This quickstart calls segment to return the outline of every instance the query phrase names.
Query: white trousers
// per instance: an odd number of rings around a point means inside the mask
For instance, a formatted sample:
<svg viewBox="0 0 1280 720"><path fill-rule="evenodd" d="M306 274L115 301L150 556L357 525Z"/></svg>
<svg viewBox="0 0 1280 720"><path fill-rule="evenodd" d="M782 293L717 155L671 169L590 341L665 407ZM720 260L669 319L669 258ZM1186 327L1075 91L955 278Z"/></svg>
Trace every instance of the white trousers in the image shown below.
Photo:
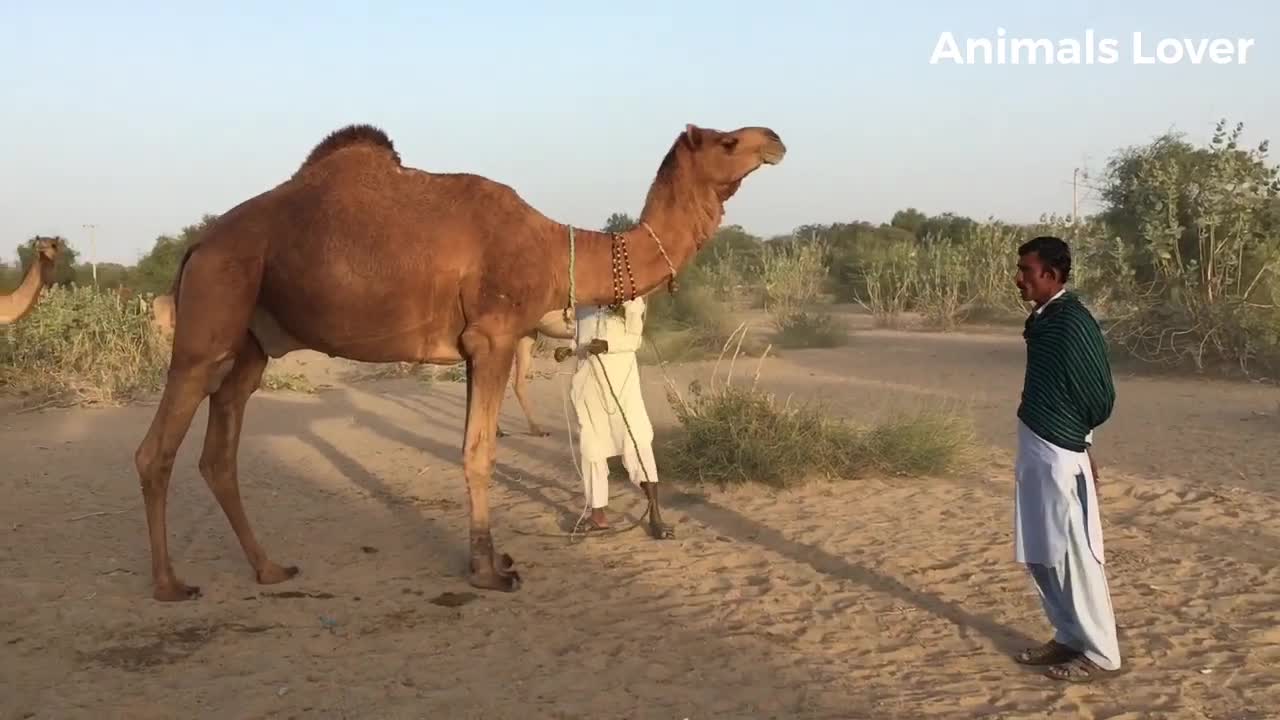
<svg viewBox="0 0 1280 720"><path fill-rule="evenodd" d="M1055 641L1084 653L1087 658L1106 670L1118 670L1121 666L1115 619L1104 567L1098 563L1087 546L1082 523L1072 522L1070 528L1066 560L1055 567L1038 564L1028 564L1048 620L1055 630Z"/></svg>
<svg viewBox="0 0 1280 720"><path fill-rule="evenodd" d="M609 498L609 471L607 459L593 461L581 460L585 496L592 509L600 509L608 506ZM638 458L633 446L629 442L624 448L622 457L624 465L631 481L638 485L643 482L658 482L656 462L651 445L647 443L640 446L640 454Z"/></svg>
<svg viewBox="0 0 1280 720"><path fill-rule="evenodd" d="M1055 631L1055 641L1077 650L1104 669L1116 670L1122 667L1114 615L1105 569L1101 524L1097 506L1097 496L1087 454L1068 451L1049 444L1019 422L1019 449L1016 470L1015 530L1017 560L1026 564L1034 581L1046 616Z"/></svg>

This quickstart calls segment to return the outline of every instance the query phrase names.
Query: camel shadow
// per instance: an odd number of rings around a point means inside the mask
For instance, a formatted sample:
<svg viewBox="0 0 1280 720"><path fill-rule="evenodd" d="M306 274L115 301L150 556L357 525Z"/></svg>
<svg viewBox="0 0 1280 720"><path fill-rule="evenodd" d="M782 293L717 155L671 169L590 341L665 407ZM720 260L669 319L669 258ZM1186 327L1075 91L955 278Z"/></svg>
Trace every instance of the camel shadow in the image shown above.
<svg viewBox="0 0 1280 720"><path fill-rule="evenodd" d="M424 503L408 497L386 483L376 474L344 452L318 429L323 422L348 418L342 412L344 405L335 406L330 397L335 391L326 389L322 394L322 403L304 412L295 412L293 402L268 394L255 395L246 414L246 435L252 434L255 440L265 437L285 438L300 441L315 450L342 477L392 514L398 523L419 528L418 538L430 547L429 557L443 558L450 568L466 568L469 560L460 544L450 541L451 530L443 523L422 511L423 507L451 510L462 507L462 503L445 500L433 503ZM313 483L304 475L286 468L276 472L272 484L280 485L300 482L309 487ZM450 462L449 453L432 453L436 462ZM194 431L186 441L198 444L204 440Z"/></svg>
<svg viewBox="0 0 1280 720"><path fill-rule="evenodd" d="M1028 636L989 617L973 613L935 594L911 587L895 578L812 546L792 540L773 527L697 495L678 489L667 483L663 506L678 510L720 535L736 542L752 543L831 577L856 584L914 606L954 625L963 638L975 633L985 637L1000 651L1009 655L1037 643ZM553 499L544 488L564 486L551 478L497 461L493 482L551 510L560 517L571 515L576 519L578 510ZM358 422L395 441L423 449L438 457L447 453L448 449L434 441L347 404ZM551 467L564 467L568 460L554 456L535 439L511 434L500 443L516 446L520 454ZM415 413L428 424L439 425L440 415L424 403L387 395L388 399Z"/></svg>

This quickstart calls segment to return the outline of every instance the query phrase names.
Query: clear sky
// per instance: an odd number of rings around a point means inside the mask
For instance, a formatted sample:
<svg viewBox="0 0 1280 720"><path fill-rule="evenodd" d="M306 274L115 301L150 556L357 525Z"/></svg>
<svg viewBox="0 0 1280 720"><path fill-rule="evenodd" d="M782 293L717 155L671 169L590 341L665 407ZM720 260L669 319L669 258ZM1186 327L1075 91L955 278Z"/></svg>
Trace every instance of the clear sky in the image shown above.
<svg viewBox="0 0 1280 720"><path fill-rule="evenodd" d="M1280 5L1262 0L1074 2L902 0L898 2L595 0L477 3L437 0L368 2L73 2L0 2L0 258L33 234L62 234L88 256L87 223L96 223L99 261L134 262L158 236L225 209L286 179L325 133L351 122L371 122L388 130L407 164L430 170L478 172L511 185L539 209L562 221L598 228L613 210L637 214L660 157L686 122L726 129L746 125L770 125L790 147L784 164L757 172L728 205L726 219L762 236L789 232L800 224L860 220L885 221L900 207L1029 221L1043 212L1070 212L1072 167L1100 169L1112 152L1174 128L1205 141L1220 116L1245 123L1248 143L1280 136ZM1083 40L1086 29L1119 40L1120 61L1111 65L930 65L941 32L994 39L999 26L1011 37ZM1134 31L1143 33L1149 54L1159 38L1253 38L1245 65L1133 65Z"/></svg>

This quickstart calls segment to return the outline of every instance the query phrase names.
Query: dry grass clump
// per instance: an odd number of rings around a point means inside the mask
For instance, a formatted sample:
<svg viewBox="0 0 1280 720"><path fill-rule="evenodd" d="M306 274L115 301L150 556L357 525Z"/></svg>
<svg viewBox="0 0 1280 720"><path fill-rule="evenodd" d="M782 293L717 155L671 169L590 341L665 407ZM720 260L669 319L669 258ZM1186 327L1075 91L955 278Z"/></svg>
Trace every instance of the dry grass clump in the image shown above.
<svg viewBox="0 0 1280 720"><path fill-rule="evenodd" d="M754 483L785 489L812 479L854 479L872 474L922 476L961 471L970 466L977 443L975 428L968 417L940 408L900 413L885 422L864 426L830 415L822 402L782 400L757 389L759 369L751 385L734 385L731 376L717 387L714 373L708 390L696 382L691 385L688 399L668 386L668 398L684 431L667 438L659 447L665 472L697 482L723 486Z"/></svg>
<svg viewBox="0 0 1280 720"><path fill-rule="evenodd" d="M261 383L261 388L270 391L284 391L310 394L316 392L316 387L305 375L295 372L285 372L273 371L269 369L264 373Z"/></svg>
<svg viewBox="0 0 1280 720"><path fill-rule="evenodd" d="M734 326L726 304L717 299L712 288L699 285L690 285L673 294L656 294L648 303L645 334L652 347L645 347L637 356L643 362L652 362L660 358L664 362L680 362L707 359L725 345L734 332Z"/></svg>
<svg viewBox="0 0 1280 720"><path fill-rule="evenodd" d="M371 364L346 374L345 380L349 382L363 382L407 378L415 378L425 383L440 382L466 382L466 367L464 362L446 366L441 366L424 363L394 362Z"/></svg>
<svg viewBox="0 0 1280 720"><path fill-rule="evenodd" d="M116 293L87 287L54 287L48 288L31 314L18 323L0 330L0 389L26 395L28 405L119 404L162 389L169 364L169 341L154 329L145 301L137 299L126 300Z"/></svg>
<svg viewBox="0 0 1280 720"><path fill-rule="evenodd" d="M783 348L792 349L829 349L847 345L850 336L848 327L838 318L831 313L796 310L786 315L775 318L774 323L778 330L774 337L774 343Z"/></svg>

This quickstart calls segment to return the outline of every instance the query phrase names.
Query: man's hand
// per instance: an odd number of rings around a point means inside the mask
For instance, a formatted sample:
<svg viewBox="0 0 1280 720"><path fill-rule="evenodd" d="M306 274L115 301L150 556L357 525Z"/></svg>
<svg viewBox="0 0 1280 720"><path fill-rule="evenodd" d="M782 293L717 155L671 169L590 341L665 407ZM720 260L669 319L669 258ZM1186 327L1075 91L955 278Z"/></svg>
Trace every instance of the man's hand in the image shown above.
<svg viewBox="0 0 1280 720"><path fill-rule="evenodd" d="M603 339L597 338L584 345L579 346L575 349L563 346L557 347L553 352L553 356L556 362L562 362L571 356L575 355L581 358L585 358L589 355L596 355L608 352L608 342Z"/></svg>
<svg viewBox="0 0 1280 720"><path fill-rule="evenodd" d="M1099 480L1099 473L1091 450L1087 452L1089 460L1092 474L1095 484L1097 484Z"/></svg>

